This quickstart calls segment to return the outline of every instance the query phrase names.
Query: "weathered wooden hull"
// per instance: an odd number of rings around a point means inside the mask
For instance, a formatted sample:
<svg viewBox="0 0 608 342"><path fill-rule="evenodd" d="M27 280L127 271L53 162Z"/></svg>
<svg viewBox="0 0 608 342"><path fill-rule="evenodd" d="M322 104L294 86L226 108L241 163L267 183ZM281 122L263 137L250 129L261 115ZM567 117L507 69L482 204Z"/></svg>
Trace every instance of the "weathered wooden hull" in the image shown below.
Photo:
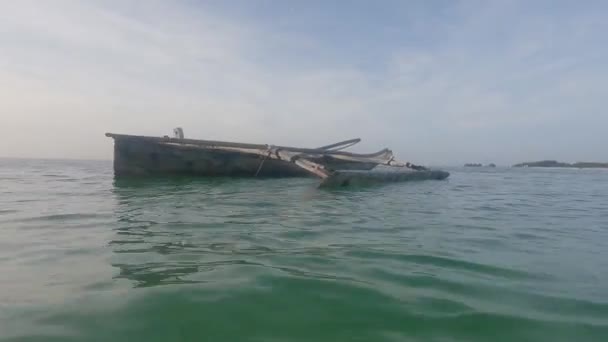
<svg viewBox="0 0 608 342"><path fill-rule="evenodd" d="M294 164L287 161L267 158L262 155L251 154L215 148L211 146L177 145L167 144L156 138L121 135L108 135L114 138L114 172L116 176L174 175L213 176L254 177L309 177L310 173ZM366 163L332 160L324 156L317 160L329 169L352 170L369 170L377 165L373 163Z"/></svg>

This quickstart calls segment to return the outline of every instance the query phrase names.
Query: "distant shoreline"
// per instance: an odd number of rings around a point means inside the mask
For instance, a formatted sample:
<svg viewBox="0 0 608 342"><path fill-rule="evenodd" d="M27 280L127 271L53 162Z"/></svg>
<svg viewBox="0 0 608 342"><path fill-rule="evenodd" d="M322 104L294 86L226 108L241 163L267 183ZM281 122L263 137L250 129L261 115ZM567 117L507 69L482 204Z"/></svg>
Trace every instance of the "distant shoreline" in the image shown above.
<svg viewBox="0 0 608 342"><path fill-rule="evenodd" d="M567 168L608 168L608 163L594 162L586 162L568 163L560 162L552 160L543 160L545 161L526 162L513 165L513 167L544 167Z"/></svg>
<svg viewBox="0 0 608 342"><path fill-rule="evenodd" d="M464 167L484 167L484 165L480 163L468 163L464 164ZM489 163L491 164L487 164L486 167L489 167L493 168L497 166L493 163Z"/></svg>

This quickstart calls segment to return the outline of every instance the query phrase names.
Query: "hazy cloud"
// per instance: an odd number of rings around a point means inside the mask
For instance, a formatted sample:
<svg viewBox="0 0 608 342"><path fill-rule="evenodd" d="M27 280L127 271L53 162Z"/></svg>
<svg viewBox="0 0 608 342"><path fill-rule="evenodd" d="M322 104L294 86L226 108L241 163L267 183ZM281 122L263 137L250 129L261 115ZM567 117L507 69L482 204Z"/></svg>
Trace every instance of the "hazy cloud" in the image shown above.
<svg viewBox="0 0 608 342"><path fill-rule="evenodd" d="M162 135L181 125L189 137L314 146L354 136L363 137L365 151L391 146L401 159L424 163L445 164L472 161L507 163L540 158L608 160L604 150L608 146L605 80L608 76L606 33L608 29L607 5L602 2L456 2L384 3L382 8L373 8L366 2L345 3L340 7L313 2L298 5L279 1L242 2L140 1L6 1L0 3L0 127L4 127L0 155L31 157L111 158L112 144L103 132Z"/></svg>

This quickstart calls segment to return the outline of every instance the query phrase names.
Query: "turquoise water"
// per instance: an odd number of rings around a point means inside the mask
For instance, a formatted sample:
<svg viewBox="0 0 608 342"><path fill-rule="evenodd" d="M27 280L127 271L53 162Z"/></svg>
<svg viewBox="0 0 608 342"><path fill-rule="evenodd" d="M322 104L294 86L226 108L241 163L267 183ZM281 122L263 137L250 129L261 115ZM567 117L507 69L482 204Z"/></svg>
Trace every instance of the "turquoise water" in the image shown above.
<svg viewBox="0 0 608 342"><path fill-rule="evenodd" d="M608 341L608 170L538 169L450 169L450 180L396 184L351 190L318 190L314 179L270 180L187 179L114 182L110 162L0 160L0 341L478 341Z"/></svg>

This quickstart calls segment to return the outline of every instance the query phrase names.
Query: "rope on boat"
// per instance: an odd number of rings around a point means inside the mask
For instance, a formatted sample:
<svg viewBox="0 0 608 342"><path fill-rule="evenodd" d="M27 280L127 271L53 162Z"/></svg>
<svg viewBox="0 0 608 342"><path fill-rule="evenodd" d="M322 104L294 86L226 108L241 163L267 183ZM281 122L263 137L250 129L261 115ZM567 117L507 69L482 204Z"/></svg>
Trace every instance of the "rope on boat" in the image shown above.
<svg viewBox="0 0 608 342"><path fill-rule="evenodd" d="M264 163L267 158L270 157L271 153L271 150L269 149L267 154L265 155L260 164L255 174L255 177L257 177L260 171L261 170Z"/></svg>

